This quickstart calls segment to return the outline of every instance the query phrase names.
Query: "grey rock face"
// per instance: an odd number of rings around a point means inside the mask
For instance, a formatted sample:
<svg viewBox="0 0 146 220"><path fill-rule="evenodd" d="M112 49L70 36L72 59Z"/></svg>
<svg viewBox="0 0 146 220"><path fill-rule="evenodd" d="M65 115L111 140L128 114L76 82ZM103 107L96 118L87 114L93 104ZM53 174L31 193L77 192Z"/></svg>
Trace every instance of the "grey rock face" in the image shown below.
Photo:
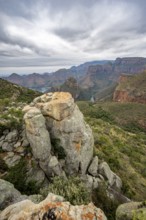
<svg viewBox="0 0 146 220"><path fill-rule="evenodd" d="M29 111L25 114L24 118L26 129L26 134L29 142L31 146L33 155L36 160L38 161L40 166L47 175L48 169L48 162L49 164L51 146L49 133L46 128L45 121L45 119L41 113L40 110L34 107L33 107L29 109Z"/></svg>
<svg viewBox="0 0 146 220"><path fill-rule="evenodd" d="M93 139L92 132L90 128L85 122L82 114L79 110L77 106L76 106L73 111L71 116L68 117L63 119L64 120L58 121L53 119L47 118L47 123L48 129L50 132L51 137L52 137L59 142L58 144L63 148L66 156L65 159L66 165L66 169L65 171L69 174L77 173L80 172L81 174L85 174L88 166L92 158L93 154Z"/></svg>
<svg viewBox="0 0 146 220"><path fill-rule="evenodd" d="M27 178L27 182L31 181L35 181L38 185L42 185L44 183L45 179L46 179L45 174L42 169L38 166L37 162L33 159L31 160L30 160L27 166L28 166Z"/></svg>
<svg viewBox="0 0 146 220"><path fill-rule="evenodd" d="M58 159L54 156L53 155L50 159L48 166L49 168L50 176L55 175L59 176L63 176L64 174L60 164L59 163Z"/></svg>
<svg viewBox="0 0 146 220"><path fill-rule="evenodd" d="M67 156L66 159L66 167L68 168L67 172L70 174L72 172L81 172L82 174L86 174L85 173L93 155L93 139L92 132L90 128L85 122L82 114L79 110L77 106L76 106L71 116L67 118L66 118L60 122L54 121L51 131L52 136L57 138L58 137L60 141L61 146L63 147ZM58 129L59 125L61 129Z"/></svg>
<svg viewBox="0 0 146 220"><path fill-rule="evenodd" d="M99 178L96 178L92 176L87 174L87 175L82 176L82 180L85 184L88 190L90 191L94 189L98 188L99 182L100 182Z"/></svg>
<svg viewBox="0 0 146 220"><path fill-rule="evenodd" d="M99 157L95 156L92 161L88 169L89 174L90 174L95 177L98 176L98 158Z"/></svg>
<svg viewBox="0 0 146 220"><path fill-rule="evenodd" d="M0 179L0 210L4 209L4 208L13 203L16 201L21 201L21 200L23 197L20 192L15 189L13 185L13 184L10 183L4 180Z"/></svg>
<svg viewBox="0 0 146 220"><path fill-rule="evenodd" d="M31 105L24 108L24 112L26 112L24 118L26 126L26 134L29 142L31 146L34 158L39 160L40 167L46 172L51 168L52 170L52 160L55 161L57 160L52 158L50 151L55 149L55 154L59 157L59 153L64 153L64 158L59 158L60 159L65 159L65 173L70 174L78 173L85 174L88 166L93 156L93 137L92 132L89 126L85 122L82 114L75 103L72 97L69 93L57 92L55 93L49 93L41 96L35 99ZM56 164L53 168L54 173L58 175L61 171L60 168L61 166ZM57 146L51 146L50 141L50 137L52 142L57 142Z"/></svg>
<svg viewBox="0 0 146 220"><path fill-rule="evenodd" d="M100 164L99 169L99 173L105 177L108 181L109 185L115 189L119 189L120 190L122 186L122 182L120 178L121 177L119 177L114 173L112 172L109 166L106 162L104 162Z"/></svg>

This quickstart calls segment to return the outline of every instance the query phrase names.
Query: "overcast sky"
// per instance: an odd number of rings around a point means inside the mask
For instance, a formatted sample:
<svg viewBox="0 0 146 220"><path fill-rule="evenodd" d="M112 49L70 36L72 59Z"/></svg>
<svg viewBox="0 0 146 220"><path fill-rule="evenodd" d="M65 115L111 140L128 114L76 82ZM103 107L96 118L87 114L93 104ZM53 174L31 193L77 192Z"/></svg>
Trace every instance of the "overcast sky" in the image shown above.
<svg viewBox="0 0 146 220"><path fill-rule="evenodd" d="M64 67L68 67L92 60L113 59L117 57L132 56L142 56L146 57L146 0L0 0L0 74L6 74L14 72L21 73L44 72L50 72Z"/></svg>

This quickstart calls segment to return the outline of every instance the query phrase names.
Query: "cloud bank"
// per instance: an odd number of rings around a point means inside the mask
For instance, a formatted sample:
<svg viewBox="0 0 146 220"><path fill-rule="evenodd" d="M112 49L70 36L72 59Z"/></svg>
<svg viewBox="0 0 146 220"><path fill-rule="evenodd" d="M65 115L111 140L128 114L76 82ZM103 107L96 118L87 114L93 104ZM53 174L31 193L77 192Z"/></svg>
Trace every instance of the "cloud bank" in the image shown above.
<svg viewBox="0 0 146 220"><path fill-rule="evenodd" d="M87 61L91 60L114 59L117 57L130 56L146 56L146 2L143 0L86 0L76 0L72 1L66 0L10 0L0 0L0 74L15 72L22 73L51 71L63 67L67 67Z"/></svg>

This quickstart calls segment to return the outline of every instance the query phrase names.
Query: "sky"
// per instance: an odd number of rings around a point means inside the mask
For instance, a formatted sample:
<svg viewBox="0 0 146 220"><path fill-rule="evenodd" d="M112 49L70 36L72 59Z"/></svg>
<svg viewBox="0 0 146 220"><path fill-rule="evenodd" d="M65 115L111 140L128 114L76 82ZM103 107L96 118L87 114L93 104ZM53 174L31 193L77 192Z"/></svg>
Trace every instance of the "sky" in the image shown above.
<svg viewBox="0 0 146 220"><path fill-rule="evenodd" d="M78 65L87 61L97 60L114 59L117 57L127 57L134 56L146 57L146 0L0 0L0 75L6 75L15 72L20 74L51 72L61 68L68 68L74 65Z"/></svg>

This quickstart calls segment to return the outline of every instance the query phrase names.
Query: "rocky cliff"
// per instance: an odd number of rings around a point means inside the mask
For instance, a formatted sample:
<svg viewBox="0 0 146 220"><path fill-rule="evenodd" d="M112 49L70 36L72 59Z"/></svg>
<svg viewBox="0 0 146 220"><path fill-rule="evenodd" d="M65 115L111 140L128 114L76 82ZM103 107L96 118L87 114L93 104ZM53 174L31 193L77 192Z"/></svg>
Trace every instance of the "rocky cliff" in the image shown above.
<svg viewBox="0 0 146 220"><path fill-rule="evenodd" d="M127 102L133 102L142 103L146 103L146 72L144 72L139 74L138 74L134 76L128 75L122 75L119 80L118 86L117 86L113 95L113 101L122 102L122 103Z"/></svg>
<svg viewBox="0 0 146 220"><path fill-rule="evenodd" d="M89 97L90 97L94 94L97 98L98 100L98 93L100 97L100 93L114 85L118 80L120 75L123 73L126 74L134 75L143 71L146 69L146 58L136 57L130 57L128 58L118 58L113 62L105 63L104 65L100 65L90 66L88 69L87 73L83 79L81 79L80 84L80 88L84 88L86 95L86 96L89 101Z"/></svg>

